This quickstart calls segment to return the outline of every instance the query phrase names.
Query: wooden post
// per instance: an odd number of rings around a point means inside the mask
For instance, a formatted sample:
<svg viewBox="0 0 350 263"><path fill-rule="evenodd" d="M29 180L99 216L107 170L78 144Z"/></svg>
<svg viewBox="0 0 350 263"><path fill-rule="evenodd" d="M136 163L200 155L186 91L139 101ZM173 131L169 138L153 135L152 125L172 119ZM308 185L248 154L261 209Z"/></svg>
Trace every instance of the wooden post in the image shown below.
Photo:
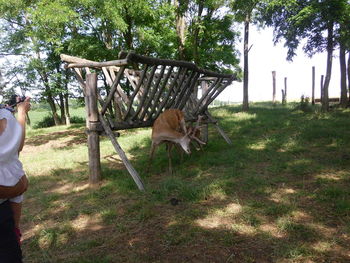
<svg viewBox="0 0 350 263"><path fill-rule="evenodd" d="M287 77L285 77L284 80L284 91L282 88L282 104L286 104L287 100L286 97L287 99Z"/></svg>
<svg viewBox="0 0 350 263"><path fill-rule="evenodd" d="M315 105L315 66L313 66L312 69L312 105Z"/></svg>
<svg viewBox="0 0 350 263"><path fill-rule="evenodd" d="M273 93L272 100L273 104L275 104L276 88L276 71L272 71L273 85Z"/></svg>
<svg viewBox="0 0 350 263"><path fill-rule="evenodd" d="M88 112L87 113L88 125L87 129L88 135L88 144L89 166L89 183L94 184L98 183L101 179L100 149L99 136L97 129L96 129L99 123L98 111L97 104L97 73L91 73L86 75L86 96L87 108Z"/></svg>

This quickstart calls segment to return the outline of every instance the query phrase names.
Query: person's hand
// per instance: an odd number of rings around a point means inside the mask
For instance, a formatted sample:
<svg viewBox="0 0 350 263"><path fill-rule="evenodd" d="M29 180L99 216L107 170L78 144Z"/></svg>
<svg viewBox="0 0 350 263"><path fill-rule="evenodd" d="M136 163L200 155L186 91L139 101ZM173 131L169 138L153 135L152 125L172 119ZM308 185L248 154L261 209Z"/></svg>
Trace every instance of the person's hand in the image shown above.
<svg viewBox="0 0 350 263"><path fill-rule="evenodd" d="M27 111L29 111L31 107L30 100L31 98L30 97L26 97L25 101L18 104L17 106L18 114L25 114L29 112Z"/></svg>
<svg viewBox="0 0 350 263"><path fill-rule="evenodd" d="M26 176L25 175L21 177L21 178L16 185L10 187L6 186L1 186L0 184L0 198L8 199L11 198L18 196L22 194L27 190L28 186L28 180Z"/></svg>
<svg viewBox="0 0 350 263"><path fill-rule="evenodd" d="M26 190L27 192L29 182L25 174L24 176L22 176L19 182L21 182L21 187L22 185L21 191L24 191L20 194L23 194Z"/></svg>

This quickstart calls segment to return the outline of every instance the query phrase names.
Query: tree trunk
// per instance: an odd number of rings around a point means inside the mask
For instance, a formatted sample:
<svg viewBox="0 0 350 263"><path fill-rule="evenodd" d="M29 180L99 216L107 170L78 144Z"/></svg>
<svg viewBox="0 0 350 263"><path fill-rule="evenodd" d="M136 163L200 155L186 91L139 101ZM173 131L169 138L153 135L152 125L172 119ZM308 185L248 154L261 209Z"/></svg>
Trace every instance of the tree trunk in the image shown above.
<svg viewBox="0 0 350 263"><path fill-rule="evenodd" d="M350 101L350 50L348 50L348 54L349 52L348 56L347 71L348 81L349 97L349 103Z"/></svg>
<svg viewBox="0 0 350 263"><path fill-rule="evenodd" d="M59 93L59 98L60 102L59 104L61 115L61 124L66 124L65 122L66 118L65 116L64 97L63 93L61 93L63 92Z"/></svg>
<svg viewBox="0 0 350 263"><path fill-rule="evenodd" d="M68 97L69 99L68 93L65 93L64 96L64 101L65 117L65 124L68 126L70 126L71 122L70 121L69 104Z"/></svg>
<svg viewBox="0 0 350 263"><path fill-rule="evenodd" d="M65 117L66 118L65 122L67 126L70 126L71 122L70 120L69 103L69 94L68 87L69 77L67 69L65 71L65 79L64 83L65 87L64 99Z"/></svg>
<svg viewBox="0 0 350 263"><path fill-rule="evenodd" d="M36 69L43 83L45 90L45 91L47 98L47 102L49 103L52 113L55 125L60 125L60 119L57 113L57 111L55 103L51 93L51 88L50 88L48 75L44 68L45 67L37 67ZM33 36L32 38L32 42L35 44L36 48L36 52L37 60L41 62L42 62L41 59L40 53L36 39Z"/></svg>
<svg viewBox="0 0 350 263"><path fill-rule="evenodd" d="M54 99L51 94L51 90L49 84L47 73L43 70L42 72L39 72L40 75L44 84L45 90L46 95L47 93L47 102L49 103L54 121L56 126L61 124L60 119L57 113L57 109L55 104Z"/></svg>
<svg viewBox="0 0 350 263"><path fill-rule="evenodd" d="M178 40L178 46L179 58L180 60L184 60L185 58L184 52L185 48L185 34L186 26L184 13L184 5L183 1L179 0L174 0L174 4L177 11L176 12L176 29Z"/></svg>
<svg viewBox="0 0 350 263"><path fill-rule="evenodd" d="M312 69L312 105L315 105L315 66L313 66Z"/></svg>
<svg viewBox="0 0 350 263"><path fill-rule="evenodd" d="M125 15L127 25L127 29L125 33L123 33L124 38L125 40L126 48L129 50L133 50L133 39L132 28L133 22L132 18L129 14L127 7L125 10L126 16Z"/></svg>
<svg viewBox="0 0 350 263"><path fill-rule="evenodd" d="M322 111L324 112L329 110L329 97L328 93L331 76L332 68L332 59L334 46L333 39L333 22L330 22L328 26L327 33L328 31L327 42L327 67L324 85L323 90L324 90L324 94L322 106Z"/></svg>
<svg viewBox="0 0 350 263"><path fill-rule="evenodd" d="M198 8L198 12L197 17L195 22L196 24L194 32L194 36L193 51L193 55L194 61L196 65L200 66L200 60L198 48L199 46L199 39L200 25L199 25L202 14L204 7L203 2L200 2Z"/></svg>
<svg viewBox="0 0 350 263"><path fill-rule="evenodd" d="M346 73L346 54L344 46L341 43L340 45L339 59L340 61L340 75L341 81L340 85L341 91L340 104L342 107L346 107L348 102L347 95Z"/></svg>
<svg viewBox="0 0 350 263"><path fill-rule="evenodd" d="M60 125L61 124L60 119L57 113L57 109L53 98L51 94L50 93L47 97L47 100L50 106L54 121L56 126Z"/></svg>
<svg viewBox="0 0 350 263"><path fill-rule="evenodd" d="M250 19L250 15L249 11L246 15L244 25L244 68L243 87L243 111L248 111L249 107L248 90L248 80L249 80L248 76L249 74L248 59L249 47L248 49L249 39L249 29Z"/></svg>
<svg viewBox="0 0 350 263"><path fill-rule="evenodd" d="M321 104L323 104L324 94L324 88L323 90L324 86L324 75L321 75L320 84L320 94Z"/></svg>

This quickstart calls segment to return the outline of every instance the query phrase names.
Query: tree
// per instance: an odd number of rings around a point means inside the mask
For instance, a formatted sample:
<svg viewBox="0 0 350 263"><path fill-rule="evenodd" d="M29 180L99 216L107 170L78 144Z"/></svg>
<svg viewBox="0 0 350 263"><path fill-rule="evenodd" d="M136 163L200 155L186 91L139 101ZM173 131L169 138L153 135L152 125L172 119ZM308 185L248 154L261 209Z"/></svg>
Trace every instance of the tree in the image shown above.
<svg viewBox="0 0 350 263"><path fill-rule="evenodd" d="M231 47L238 36L232 27L232 18L228 12L223 12L224 0L178 0L178 5L184 8L178 11L171 0L122 0L118 1L110 0L101 1L97 0L65 0L55 1L43 0L25 1L9 0L0 2L0 26L4 36L0 41L0 53L22 55L22 72L30 85L41 91L37 93L39 99L45 99L50 106L52 114L56 124L64 122L69 114L67 82L71 77L63 68L59 57L59 53L66 53L92 60L99 61L116 59L120 50L134 50L139 54L170 58L180 58L195 62L200 66L208 69L230 71L239 63L235 52ZM181 41L182 45L178 49L176 25L176 17L179 18L180 11L185 26L181 32L184 36ZM103 74L99 74L99 78L105 81ZM106 93L108 88L106 83Z"/></svg>
<svg viewBox="0 0 350 263"><path fill-rule="evenodd" d="M32 1L28 4L21 1L2 1L0 4L1 28L6 33L2 39L1 45L1 49L6 51L6 53L15 55L22 54L22 73L27 81L27 84L35 85L36 89L40 87L42 90L41 94L49 104L56 124L60 124L61 120L58 115L55 100L55 95L57 95L57 90L51 78L54 70L55 70L49 62L51 55L65 36L64 25L74 19L74 13L60 2L38 1ZM59 63L59 59L56 55L56 62ZM11 75L10 68L7 73Z"/></svg>
<svg viewBox="0 0 350 263"><path fill-rule="evenodd" d="M348 104L348 97L347 80L346 51L350 52L350 42L349 38L350 34L350 2L346 3L347 2L342 2L343 5L342 10L340 17L339 24L339 32L338 37L339 47L340 75L341 82L340 84L341 92L340 103L342 107L346 107ZM348 78L350 81L350 76L348 74ZM348 71L349 69L349 62L348 64ZM350 82L349 83L349 89L350 87Z"/></svg>
<svg viewBox="0 0 350 263"><path fill-rule="evenodd" d="M178 57L183 60L192 61L200 67L212 70L230 72L234 69L238 69L238 62L237 51L233 48L234 44L238 38L238 34L235 30L233 23L233 17L227 8L225 0L201 0L189 1L183 0L174 2L181 6L180 11L176 11L178 17L180 12L184 18L185 24L181 24L181 30L177 30L178 35L180 31L184 36L178 36L178 39L182 39L184 46L179 49Z"/></svg>
<svg viewBox="0 0 350 263"><path fill-rule="evenodd" d="M62 68L59 53L63 52L85 57L94 60L110 60L116 58L120 50L125 49L143 50L142 54L169 54L173 53L174 48L166 48L171 36L171 29L161 24L162 17L164 23L171 12L171 5L163 1L157 1L158 6L151 6L151 2L146 0L130 1L81 1L70 1L66 0L58 1L37 0L26 3L19 1L0 1L1 28L5 33L0 44L1 53L14 55L19 54L23 55L22 63L23 71L26 79L33 79L32 85L42 90L38 95L46 100L50 106L52 114L56 124L69 121L68 104L67 78L69 78L67 71ZM61 113L59 117L57 108Z"/></svg>
<svg viewBox="0 0 350 263"><path fill-rule="evenodd" d="M310 56L316 53L326 51L327 53L327 64L326 75L324 85L325 99L322 105L322 110L327 111L329 107L328 100L328 90L331 77L333 52L338 43L339 30L339 26L345 8L349 5L346 0L325 0L321 1L315 0L302 0L298 1L290 0L286 1L276 0L267 0L264 4L264 11L262 18L268 26L274 26L274 41L277 42L283 38L288 49L287 59L292 60L299 45L301 40L305 38L306 42L303 48L304 52Z"/></svg>
<svg viewBox="0 0 350 263"><path fill-rule="evenodd" d="M249 59L248 54L250 49L249 46L249 26L252 21L252 17L254 16L253 12L257 5L259 1L257 0L248 0L250 1L242 0L232 0L231 6L235 13L236 20L240 22L244 22L244 45L243 49L244 59L243 82L243 111L247 111L249 108L248 87L249 87L248 83L249 79L249 63L248 65Z"/></svg>

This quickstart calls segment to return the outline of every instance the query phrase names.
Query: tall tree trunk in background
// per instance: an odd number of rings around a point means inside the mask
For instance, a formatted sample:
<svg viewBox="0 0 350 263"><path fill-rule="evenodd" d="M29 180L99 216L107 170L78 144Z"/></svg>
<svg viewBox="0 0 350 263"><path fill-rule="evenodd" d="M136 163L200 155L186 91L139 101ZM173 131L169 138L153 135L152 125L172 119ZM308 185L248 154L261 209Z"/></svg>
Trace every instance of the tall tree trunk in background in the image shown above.
<svg viewBox="0 0 350 263"><path fill-rule="evenodd" d="M62 92L60 92L59 95L60 105L59 103L60 108L61 118L61 124L66 124L65 121L66 120L65 113L64 100L64 96Z"/></svg>
<svg viewBox="0 0 350 263"><path fill-rule="evenodd" d="M67 126L70 126L71 122L70 119L69 102L69 88L68 90L69 76L67 68L65 71L65 77L64 84L65 90L64 95L64 99L65 117L66 118L65 122Z"/></svg>
<svg viewBox="0 0 350 263"><path fill-rule="evenodd" d="M46 70L41 70L37 69L42 81L44 85L46 96L47 102L49 103L54 121L56 126L61 124L60 119L57 113L57 110L56 105L54 101L54 99L51 93L51 89L49 83L48 77L46 72L44 71Z"/></svg>
<svg viewBox="0 0 350 263"><path fill-rule="evenodd" d="M342 107L346 107L348 102L347 96L347 92L346 75L347 75L346 70L346 54L344 46L341 43L340 45L339 59L340 63L340 78L341 82L340 84L341 88L341 92L340 103Z"/></svg>
<svg viewBox="0 0 350 263"><path fill-rule="evenodd" d="M69 104L69 96L67 91L64 95L64 100L65 116L65 124L68 126L70 126L71 122L70 119Z"/></svg>
<svg viewBox="0 0 350 263"><path fill-rule="evenodd" d="M56 105L53 98L51 94L48 94L47 97L47 102L49 103L53 117L54 121L56 126L61 124L60 119L57 113L57 110ZM49 89L49 87L48 89L46 84L45 87L46 90Z"/></svg>
<svg viewBox="0 0 350 263"><path fill-rule="evenodd" d="M350 50L348 50L348 55L347 70L348 81L349 97L349 103L350 101Z"/></svg>
<svg viewBox="0 0 350 263"><path fill-rule="evenodd" d="M132 18L128 13L128 9L125 9L126 14L126 18L127 28L126 32L123 33L124 39L125 39L126 47L129 50L133 50L133 36L132 32L133 22Z"/></svg>
<svg viewBox="0 0 350 263"><path fill-rule="evenodd" d="M176 29L178 40L178 46L179 58L180 60L184 60L185 58L184 49L185 51L185 35L186 25L184 13L185 13L184 9L184 1L178 0L174 0L174 5L176 9Z"/></svg>
<svg viewBox="0 0 350 263"><path fill-rule="evenodd" d="M250 12L247 12L244 23L244 68L243 87L243 108L242 106L243 111L248 111L249 107L248 90L248 77L249 73L248 60L248 56L249 50L248 46L249 42L249 27L251 15Z"/></svg>
<svg viewBox="0 0 350 263"><path fill-rule="evenodd" d="M203 2L200 2L198 8L198 12L197 17L195 22L196 26L195 30L194 31L193 42L194 40L193 47L193 55L194 61L196 65L200 66L200 59L198 49L199 45L199 41L200 23L203 10L204 7Z"/></svg>
<svg viewBox="0 0 350 263"><path fill-rule="evenodd" d="M324 96L322 104L322 111L324 111L324 112L329 110L329 97L328 93L330 80L331 79L332 65L332 59L334 46L333 35L333 29L334 23L330 22L328 26L327 33L328 31L327 42L327 66L325 79L324 86L323 91L324 89Z"/></svg>

